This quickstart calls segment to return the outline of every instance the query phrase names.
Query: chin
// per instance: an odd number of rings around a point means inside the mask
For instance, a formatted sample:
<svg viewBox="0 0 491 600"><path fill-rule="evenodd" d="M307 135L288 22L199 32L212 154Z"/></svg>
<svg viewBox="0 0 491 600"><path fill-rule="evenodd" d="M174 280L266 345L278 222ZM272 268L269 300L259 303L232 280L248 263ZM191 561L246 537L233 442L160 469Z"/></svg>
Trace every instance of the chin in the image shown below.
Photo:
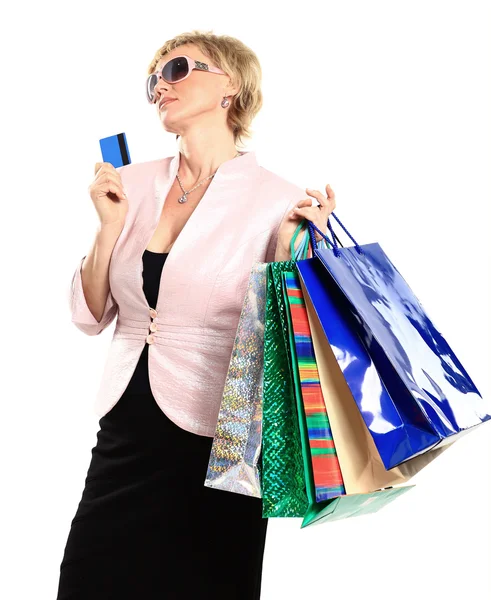
<svg viewBox="0 0 491 600"><path fill-rule="evenodd" d="M178 134L172 129L172 125L167 118L161 118L161 123L166 132L173 134L175 133Z"/></svg>

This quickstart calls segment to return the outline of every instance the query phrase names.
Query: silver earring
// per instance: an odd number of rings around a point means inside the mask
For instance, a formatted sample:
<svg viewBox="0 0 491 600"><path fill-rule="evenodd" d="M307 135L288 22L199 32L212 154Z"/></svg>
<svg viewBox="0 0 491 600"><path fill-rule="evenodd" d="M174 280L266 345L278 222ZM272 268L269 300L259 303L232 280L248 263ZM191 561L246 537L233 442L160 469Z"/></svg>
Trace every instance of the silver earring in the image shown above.
<svg viewBox="0 0 491 600"><path fill-rule="evenodd" d="M221 106L224 108L228 107L230 103L227 97L224 97L221 102Z"/></svg>

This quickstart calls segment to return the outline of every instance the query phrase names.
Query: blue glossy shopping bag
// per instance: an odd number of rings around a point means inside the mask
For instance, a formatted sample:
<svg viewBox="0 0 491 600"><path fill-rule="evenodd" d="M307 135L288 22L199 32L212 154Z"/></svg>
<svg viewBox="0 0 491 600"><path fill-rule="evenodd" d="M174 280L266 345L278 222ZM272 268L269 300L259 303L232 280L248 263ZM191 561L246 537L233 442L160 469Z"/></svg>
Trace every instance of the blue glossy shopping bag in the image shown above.
<svg viewBox="0 0 491 600"><path fill-rule="evenodd" d="M339 350L329 340L349 386L386 469L390 469L437 446L454 441L473 427L491 419L491 404L483 399L470 377L413 292L377 242L359 246L335 214L330 213L353 242L354 246L339 248L330 219L328 225L334 241L324 234L312 223L308 221L310 237L315 256L315 268L302 267L302 260L296 264L311 296L321 298L327 294L330 301L320 300L313 303L327 336L339 334L328 303L333 302L366 349L376 371L370 380L370 371L356 372L347 368L350 364L357 365L347 348ZM331 245L332 249L317 248L314 231L318 231ZM310 293L318 286L323 293Z"/></svg>

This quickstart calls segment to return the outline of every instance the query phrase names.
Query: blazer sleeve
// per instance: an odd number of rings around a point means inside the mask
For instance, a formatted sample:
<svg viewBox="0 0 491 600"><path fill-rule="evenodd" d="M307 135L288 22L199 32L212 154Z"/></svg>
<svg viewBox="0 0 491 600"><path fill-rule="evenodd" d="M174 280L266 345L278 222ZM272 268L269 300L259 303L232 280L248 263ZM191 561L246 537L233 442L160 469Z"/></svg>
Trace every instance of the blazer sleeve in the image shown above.
<svg viewBox="0 0 491 600"><path fill-rule="evenodd" d="M77 268L72 278L69 295L69 306L71 314L71 320L76 326L79 329L88 335L92 336L100 334L114 319L117 313L119 308L112 295L111 291L109 291L101 321L97 321L90 311L85 298L82 285L81 272L83 262L86 257L84 256L79 263Z"/></svg>

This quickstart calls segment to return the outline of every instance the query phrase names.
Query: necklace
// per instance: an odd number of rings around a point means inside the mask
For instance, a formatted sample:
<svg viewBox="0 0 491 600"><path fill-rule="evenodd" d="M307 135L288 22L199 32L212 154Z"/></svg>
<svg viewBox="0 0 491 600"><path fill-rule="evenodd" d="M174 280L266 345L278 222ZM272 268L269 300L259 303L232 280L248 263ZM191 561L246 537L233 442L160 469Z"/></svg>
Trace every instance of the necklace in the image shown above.
<svg viewBox="0 0 491 600"><path fill-rule="evenodd" d="M183 188L178 172L176 175L180 186L183 192L182 196L178 198L178 202L182 204L183 203L184 203L188 200L187 196L204 182L209 179L213 177L216 173L218 171L214 171L216 172L203 179L190 190L188 191L184 190L184 186ZM240 155L240 152L236 152L238 153L232 158L235 158Z"/></svg>

